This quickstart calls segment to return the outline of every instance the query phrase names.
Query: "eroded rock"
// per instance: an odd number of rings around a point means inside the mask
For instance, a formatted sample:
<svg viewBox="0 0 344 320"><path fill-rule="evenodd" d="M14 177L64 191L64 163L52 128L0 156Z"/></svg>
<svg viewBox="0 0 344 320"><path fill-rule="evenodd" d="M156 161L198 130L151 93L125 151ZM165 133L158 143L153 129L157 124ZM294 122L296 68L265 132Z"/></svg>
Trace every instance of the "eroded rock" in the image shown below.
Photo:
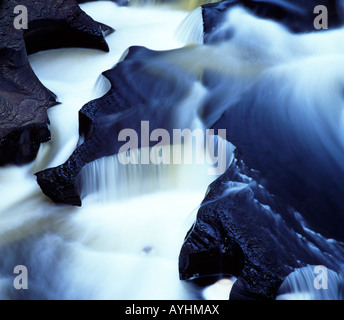
<svg viewBox="0 0 344 320"><path fill-rule="evenodd" d="M0 35L1 39L0 50L0 165L11 164L23 164L32 161L36 156L40 143L50 140L49 120L45 110L57 104L56 97L53 93L43 86L29 65L27 55L42 50L64 47L85 47L109 51L104 36L114 30L112 28L96 22L80 9L75 0L59 1L45 1L41 0L33 1L25 0L21 1L9 0L0 2ZM28 14L28 29L17 29L14 24L16 16L14 10L17 5L26 6Z"/></svg>
<svg viewBox="0 0 344 320"><path fill-rule="evenodd" d="M187 98L193 83L197 80L196 75L188 74L182 74L178 68L163 57L170 54L169 50L165 52L152 51L143 47L131 47L125 60L102 74L111 82L111 89L103 97L89 102L79 111L79 126L80 138L79 145L65 163L60 166L44 170L36 173L38 183L45 194L56 202L80 206L82 204L77 184L78 175L83 167L88 163L100 158L116 154L125 142L119 140L119 133L124 129L134 130L138 135L138 148L152 146L157 143L150 141L142 145L141 140L141 121L149 121L149 130L163 128L172 134L173 129L184 128L183 121L189 124L185 111L178 108L182 100ZM184 112L184 118L180 115Z"/></svg>
<svg viewBox="0 0 344 320"><path fill-rule="evenodd" d="M234 276L237 278L231 291L229 299L275 299L279 288L287 276L296 269L309 265L324 265L328 268L336 271L341 270L344 250L340 243L333 243L325 238L311 232L307 232L303 227L304 223L302 216L280 198L271 194L257 182L260 178L260 173L247 168L237 152L236 159L225 173L214 182L210 186L197 215L197 219L186 238L180 254L180 276L182 280L187 280L203 286L213 283L222 278Z"/></svg>

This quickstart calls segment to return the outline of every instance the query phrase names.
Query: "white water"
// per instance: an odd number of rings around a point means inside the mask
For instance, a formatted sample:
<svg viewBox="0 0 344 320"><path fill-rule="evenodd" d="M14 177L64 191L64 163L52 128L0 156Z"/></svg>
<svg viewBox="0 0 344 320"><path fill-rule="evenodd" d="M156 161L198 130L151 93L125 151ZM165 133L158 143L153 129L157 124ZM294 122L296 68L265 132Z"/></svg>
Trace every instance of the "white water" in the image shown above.
<svg viewBox="0 0 344 320"><path fill-rule="evenodd" d="M111 51L107 53L84 49L63 49L41 52L30 57L30 62L39 79L51 90L56 93L61 104L48 111L51 122L52 140L42 146L35 162L22 168L12 167L1 169L0 234L1 251L7 258L0 271L0 297L4 299L21 297L35 299L186 299L195 297L194 293L179 280L178 257L185 235L194 221L198 206L202 201L208 185L214 177L207 175L207 165L199 166L190 172L190 166L169 168L171 177L160 175L158 166L153 166L144 174L137 175L138 166L129 169L122 165L113 169L115 186L125 194L114 196L112 201L105 202L98 198L86 197L81 208L52 204L41 192L32 174L44 168L59 165L66 160L77 145L78 137L78 111L88 101L102 96L108 89L106 81L99 81L99 75L116 64L129 46L140 45L156 50L165 50L185 46L175 36L175 32L188 12L166 9L133 8L117 7L112 2L85 3L82 8L94 18L115 28L116 32L106 38ZM28 267L30 289L23 293L13 290L13 267L23 264ZM164 178L171 184L167 190L163 189ZM150 190L145 189L150 183ZM100 164L106 160L100 159ZM142 188L136 188L140 183ZM187 187L177 188L182 185Z"/></svg>
<svg viewBox="0 0 344 320"><path fill-rule="evenodd" d="M99 160L88 165L83 171L84 186L82 190L83 204L81 208L54 204L43 195L32 174L45 168L62 164L76 147L78 140L78 111L88 101L102 96L109 88L106 80L98 76L115 65L129 46L140 45L156 50L180 48L191 43L200 43L200 11L196 12L185 23L187 12L158 7L150 8L121 8L108 1L83 4L83 9L95 19L113 27L118 31L107 37L110 53L84 49L62 49L36 53L29 58L32 66L42 83L55 93L62 104L48 110L51 122L52 140L42 146L36 161L24 167L8 167L0 170L0 252L6 259L0 263L0 298L93 299L187 299L200 296L178 280L178 257L185 235L194 221L199 206L210 182L216 177L207 175L208 166L158 166L124 168L118 165L117 156ZM341 96L344 30L301 36L291 35L283 28L271 22L255 18L240 9L232 12L220 32L228 28L235 28L234 39L214 46L191 46L177 54L171 53L167 58L190 72L201 75L205 70L220 74L235 81L226 81L219 87L226 93L224 101L218 101L218 109L205 120L210 123L228 106L235 103L247 92L257 79L265 79L263 85L283 81L276 97L292 96L295 100L300 97L309 108L316 107L313 112L324 116L317 118L315 125L302 114L298 117L293 108L289 113L296 124L304 121L305 130L317 126L317 130L327 146L323 128L324 118L336 129L338 141L343 142L343 100ZM28 265L29 289L26 293L13 290L13 267L21 264ZM225 282L225 289L210 288L203 295L207 298L225 298L233 282ZM193 107L193 100L184 102ZM288 105L286 98L280 106Z"/></svg>
<svg viewBox="0 0 344 320"><path fill-rule="evenodd" d="M343 275L333 271L324 269L327 272L323 274L317 271L317 266L309 265L303 268L297 269L286 278L279 291L286 289L287 293L277 295L277 300L343 300L344 298L342 288L344 282ZM323 280L318 280L319 275L322 276ZM288 289L291 291L288 294ZM320 287L318 284L319 281Z"/></svg>

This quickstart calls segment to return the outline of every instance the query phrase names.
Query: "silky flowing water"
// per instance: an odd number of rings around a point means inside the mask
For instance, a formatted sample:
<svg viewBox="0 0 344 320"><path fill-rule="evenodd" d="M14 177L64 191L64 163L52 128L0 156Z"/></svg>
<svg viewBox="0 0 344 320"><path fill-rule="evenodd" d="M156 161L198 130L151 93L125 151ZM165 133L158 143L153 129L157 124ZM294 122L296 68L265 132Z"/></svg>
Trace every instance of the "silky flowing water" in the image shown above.
<svg viewBox="0 0 344 320"><path fill-rule="evenodd" d="M326 137L328 123L336 130L335 138L343 147L343 98L337 84L343 83L344 50L344 29L319 34L293 35L276 23L256 18L241 8L233 10L215 36L221 38L221 33L231 28L235 30L233 38L215 45L202 45L202 20L199 2L190 1L185 5L147 5L138 1L134 6L120 7L109 1L98 1L80 5L82 9L96 20L111 26L117 31L106 38L110 48L109 53L86 49L59 49L40 52L30 56L31 65L41 82L56 94L60 104L48 110L51 126L52 140L42 145L36 160L32 163L22 167L10 166L0 169L0 255L0 299L228 299L233 279L225 279L203 292L179 280L178 258L185 236L195 220L197 212L209 185L217 177L209 174L209 164L153 165L121 165L118 155L100 159L87 165L81 172L79 181L83 207L55 204L42 193L33 174L39 170L63 164L78 144L78 112L84 104L105 94L110 89L109 82L100 74L116 65L124 57L129 46L142 46L159 51L177 49L164 57L184 70L198 75L206 70L220 75L220 91L208 92L200 83L196 83L187 100L183 101L180 121L185 127L202 128L219 116L228 106L237 102L245 90L259 79L265 80L260 85L268 87L280 80L276 95L281 101L277 107L305 131L314 130L320 138L320 144L341 162L340 155ZM28 290L16 290L13 286L15 275L13 271L16 265L25 265L28 271ZM205 120L198 117L202 108L202 97L210 94L218 94L217 107ZM307 293L279 298L314 298L311 286L306 289ZM304 110L295 109L293 102L296 98L304 101ZM231 160L232 147L227 143L227 166ZM311 149L316 154L318 145L312 140ZM289 285L294 282L293 278L288 278ZM299 272L306 279L306 272ZM264 70L266 76L259 78Z"/></svg>

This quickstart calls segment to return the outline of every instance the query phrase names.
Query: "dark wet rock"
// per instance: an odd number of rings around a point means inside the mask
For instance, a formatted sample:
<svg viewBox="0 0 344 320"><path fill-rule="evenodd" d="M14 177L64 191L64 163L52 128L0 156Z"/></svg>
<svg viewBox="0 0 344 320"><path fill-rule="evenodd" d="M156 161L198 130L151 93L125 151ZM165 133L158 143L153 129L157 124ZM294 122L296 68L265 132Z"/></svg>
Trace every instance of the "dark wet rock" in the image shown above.
<svg viewBox="0 0 344 320"><path fill-rule="evenodd" d="M25 0L21 1L9 0L0 2L0 85L0 165L11 164L22 164L30 162L35 158L40 144L50 139L49 120L47 116L46 109L57 104L55 95L41 84L29 64L27 55L42 50L64 47L85 47L108 51L108 47L104 38L105 35L113 31L110 27L97 23L82 11L74 0L60 1L45 1L41 0L33 1ZM17 30L14 26L14 20L16 16L13 9L18 5L23 5L27 7L28 13L28 29Z"/></svg>
<svg viewBox="0 0 344 320"><path fill-rule="evenodd" d="M211 283L221 277L233 275L238 278L231 292L231 299L274 299L282 282L291 272L309 265L323 265L334 272L342 274L344 260L342 227L344 223L342 195L344 190L341 182L344 178L343 162L344 156L340 137L332 128L333 123L325 121L323 117L315 117L313 112L318 112L328 107L314 103L321 91L311 91L303 97L294 93L299 88L294 82L286 83L282 91L277 73L269 72L268 77L261 77L250 89L249 94L243 95L239 102L231 106L212 127L216 129L226 129L228 139L237 149L237 160L226 173L211 185L198 214L196 224L191 230L183 246L180 257L180 277L201 284Z"/></svg>
<svg viewBox="0 0 344 320"><path fill-rule="evenodd" d="M303 110L309 102L316 109L316 103L302 100L293 90L294 86L290 84L290 88L282 91L280 81L271 72L267 78L260 79L238 103L231 106L212 127L227 130L227 139L237 147L236 160L227 171L211 185L199 210L195 224L190 230L180 253L180 277L203 287L224 277L233 276L238 277L230 293L230 299L274 299L286 277L295 271L307 269L312 270L309 266L324 265L329 269L329 274L341 274L343 270L344 255L343 246L344 236L342 229L344 222L342 195L344 190L341 182L344 178L343 166L344 156L341 142L331 125L322 119L302 117L295 110ZM302 1L294 2L278 1L281 11L280 16L274 16L278 11L264 1L226 1L204 6L205 28L205 42L220 40L209 36L220 24L225 11L232 6L242 4L259 16L273 19L282 23L294 32L313 31L313 7L319 4L326 4L330 12L329 25L333 27L339 26L341 17L336 15L334 2L315 3ZM289 3L298 8L293 15L287 14L290 10ZM319 136L327 142L321 144ZM230 31L226 36L231 37Z"/></svg>
<svg viewBox="0 0 344 320"><path fill-rule="evenodd" d="M41 142L47 142L50 138L49 121L47 115L46 109L56 104L55 95L43 86L37 78L29 65L25 51L25 49L18 51L14 49L2 48L0 51L1 58L0 65L0 138L0 165L11 164L22 164L34 160Z"/></svg>
<svg viewBox="0 0 344 320"><path fill-rule="evenodd" d="M280 198L272 194L257 182L260 178L260 173L247 168L237 152L236 159L225 173L214 182L210 186L199 210L196 221L186 238L180 254L180 276L182 280L187 280L201 286L208 285L224 277L236 276L237 279L231 291L230 299L275 299L278 289L287 276L296 269L309 265L324 265L333 270L340 270L340 265L344 259L344 249L340 244L331 242L324 238L304 229L302 216Z"/></svg>
<svg viewBox="0 0 344 320"><path fill-rule="evenodd" d="M317 112L328 106L318 106L312 100L308 106L306 100L310 93L303 98L295 94L296 86L290 84L290 89L280 90L279 83L271 73L267 78L262 79L250 90L250 94L243 97L239 103L227 110L213 128L227 128L227 140L237 147L245 163L249 168L260 172L260 183L271 193L281 198L283 202L289 205L299 212L311 230L319 233L328 238L344 241L344 235L342 227L344 223L344 206L343 201L344 187L342 183L344 176L344 154L340 135L333 130L333 123L327 122L322 118L314 117L312 112ZM312 91L312 99L316 99L315 95L321 93ZM304 109L307 114L297 112ZM280 98L289 95L288 99Z"/></svg>
<svg viewBox="0 0 344 320"><path fill-rule="evenodd" d="M314 8L319 5L324 5L328 10L328 28L333 29L343 24L342 6L339 1L327 0L316 1L302 0L304 1L292 0L273 1L267 0L230 0L217 3L203 5L204 37L205 43L213 43L222 39L227 35L222 35L221 39L210 36L222 23L226 16L227 11L234 7L241 6L247 9L259 17L273 20L282 24L292 32L299 33L317 31L314 27L314 20L317 15L314 12ZM230 30L228 30L227 37L231 36Z"/></svg>
<svg viewBox="0 0 344 320"><path fill-rule="evenodd" d="M122 129L132 129L138 134L138 148L156 145L157 141L141 144L141 121L149 121L150 132L155 129L163 128L172 134L172 130L180 128L180 119L185 119L185 112L178 109L179 103L188 96L190 88L196 80L195 76L184 74L174 65L169 64L168 59L163 59L169 52L162 52L152 51L142 47L130 47L126 59L102 74L111 82L111 88L107 94L100 98L87 103L79 112L79 124L80 140L79 145L70 157L63 165L36 173L37 181L44 193L55 202L81 206L81 201L77 183L78 176L82 168L88 163L100 158L116 154L125 143L117 138ZM180 115L184 112L184 118ZM156 80L159 74L159 81Z"/></svg>

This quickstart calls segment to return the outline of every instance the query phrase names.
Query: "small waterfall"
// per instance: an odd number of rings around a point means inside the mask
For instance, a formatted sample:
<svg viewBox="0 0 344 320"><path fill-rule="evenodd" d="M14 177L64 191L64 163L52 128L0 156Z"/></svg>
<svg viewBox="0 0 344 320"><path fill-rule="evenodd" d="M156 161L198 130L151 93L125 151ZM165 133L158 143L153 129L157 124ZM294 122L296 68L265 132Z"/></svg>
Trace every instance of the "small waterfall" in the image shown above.
<svg viewBox="0 0 344 320"><path fill-rule="evenodd" d="M26 167L0 168L1 190L0 217L0 254L7 257L0 261L0 299L188 299L195 295L179 281L178 268L178 254L186 233L194 219L210 179L214 178L207 175L208 166L199 166L197 173L187 164L180 171L169 165L121 165L117 156L89 164L81 175L95 181L95 187L101 189L104 180L112 201L104 201L108 196L100 191L99 199L87 186L84 192L87 199L81 209L68 206L56 206L45 197L38 186L33 173L45 168L61 164L66 160L78 143L78 112L85 103L102 96L109 88L107 79L99 75L115 65L129 46L141 45L154 50L165 50L178 48L184 44L174 38L175 30L187 15L185 11L120 7L109 1L83 3L81 7L96 20L112 26L117 32L107 37L110 49L109 53L77 48L52 50L30 55L31 66L43 84L56 93L61 104L49 110L52 133L52 140L42 146L36 161ZM26 265L29 273L29 290L16 291L13 286L13 268L17 265ZM190 175L188 180L194 182L194 188L189 185L188 191L175 189L181 174ZM190 110L190 118L194 117L198 110ZM127 197L131 190L136 197ZM171 189L164 188L166 180ZM118 187L114 185L120 175ZM195 87L194 96L199 91Z"/></svg>
<svg viewBox="0 0 344 320"><path fill-rule="evenodd" d="M102 75L100 75L96 81L93 91L94 91L94 95L98 97L101 97L107 93L111 88L111 84L109 80L105 77Z"/></svg>
<svg viewBox="0 0 344 320"><path fill-rule="evenodd" d="M145 151L141 149L135 151L131 153L132 158L136 154L139 162L135 163L123 164L126 154L121 153L117 155L106 157L99 159L90 163L83 168L80 174L79 180L80 186L79 186L81 197L84 198L93 194L93 199L97 201L114 201L123 200L152 192L163 191L176 187L176 183L182 183L178 180L180 171L174 165L158 164L140 164L141 152L148 152L154 157L158 157L158 151L153 148ZM163 148L171 149L170 145Z"/></svg>
<svg viewBox="0 0 344 320"><path fill-rule="evenodd" d="M176 190L180 191L205 192L207 185L213 181L220 171L225 171L233 160L234 146L218 136L212 136L207 138L213 142L208 143L206 149L197 141L180 145L155 147L132 150L129 154L123 153L101 158L86 165L79 175L78 182L81 198L89 201L102 202L122 201L151 193L158 193ZM150 160L149 164L142 163L142 153L149 154ZM177 158L177 163L173 162L174 157Z"/></svg>
<svg viewBox="0 0 344 320"><path fill-rule="evenodd" d="M171 144L158 148L145 148L102 158L88 164L82 169L78 181L83 203L81 208L53 204L41 192L32 173L45 168L59 165L67 159L78 143L78 112L86 102L104 95L110 88L108 80L99 75L119 62L129 46L143 46L153 50L184 49L167 52L160 60L166 59L177 66L179 81L184 74L192 75L193 82L185 99L181 102L171 120L176 127L198 129L210 128L223 112L249 96L274 110L275 118L294 125L290 128L279 126L280 131L287 128L285 138L290 130L298 129L300 139L309 149L309 160L329 152L341 168L343 164L342 154L344 125L342 88L343 80L343 29L300 36L288 33L285 28L272 22L257 18L240 8L231 11L218 29L207 39L212 40L211 45L203 45L202 4L218 1L194 1L132 0L129 7L120 7L109 1L83 3L81 8L95 19L113 27L117 31L106 38L111 51L107 54L85 49L63 49L41 52L30 56L31 66L43 84L56 93L61 104L48 111L51 122L52 140L42 146L35 162L23 168L0 168L0 205L0 255L7 258L0 261L0 298L94 299L181 299L194 297L178 279L178 255L186 234L195 219L197 211L209 184L218 176L213 169L219 159L224 159L222 169L226 169L233 159L234 146L216 135L212 149L208 150L196 145L181 145L184 163L174 163L171 159L178 144ZM314 282L318 275L316 266L306 266L290 274L280 288L278 299L343 299L343 276L332 270L327 270L327 288L318 289ZM29 267L31 291L20 293L12 289L13 265L25 264ZM227 295L233 281L228 279L219 284L223 295ZM140 164L143 153L149 153L151 164ZM219 296L211 293L216 286L206 293L207 297ZM258 111L257 121L266 113ZM270 100L259 92L269 93ZM314 134L311 139L306 139L307 134ZM124 165L129 156L132 161ZM183 156L191 153L191 159Z"/></svg>
<svg viewBox="0 0 344 320"><path fill-rule="evenodd" d="M190 13L180 25L177 30L176 35L182 42L192 44L192 43L199 44L203 44L203 31L202 8L198 7Z"/></svg>
<svg viewBox="0 0 344 320"><path fill-rule="evenodd" d="M344 300L344 276L332 270L328 270L325 266L313 266L309 265L305 267L297 269L288 276L282 284L277 295L277 300Z"/></svg>

